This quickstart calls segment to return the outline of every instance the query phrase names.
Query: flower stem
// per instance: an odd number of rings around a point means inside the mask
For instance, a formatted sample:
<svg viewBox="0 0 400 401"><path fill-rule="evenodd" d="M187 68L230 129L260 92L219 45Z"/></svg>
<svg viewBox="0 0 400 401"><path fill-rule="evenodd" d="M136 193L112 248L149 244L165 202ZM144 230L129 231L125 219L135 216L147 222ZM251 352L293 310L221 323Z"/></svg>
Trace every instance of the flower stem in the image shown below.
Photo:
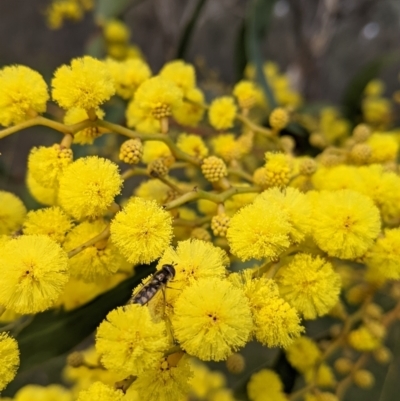
<svg viewBox="0 0 400 401"><path fill-rule="evenodd" d="M144 141L152 140L156 141L160 141L166 144L176 159L183 160L197 166L201 164L200 160L182 151L174 142L168 135L162 134L145 134L134 131L125 127L102 120L96 120L97 125L108 129L113 132L126 136L133 139L138 138Z"/></svg>
<svg viewBox="0 0 400 401"><path fill-rule="evenodd" d="M108 238L110 234L110 229L108 225L101 233L94 237L89 240L83 244L79 246L68 252L68 257L71 258L84 250L100 241Z"/></svg>
<svg viewBox="0 0 400 401"><path fill-rule="evenodd" d="M265 136L272 138L273 134L272 130L263 127L253 122L247 117L246 118L243 114L239 114L235 117L249 128L264 135Z"/></svg>
<svg viewBox="0 0 400 401"><path fill-rule="evenodd" d="M236 187L232 186L232 187L218 194L201 190L196 187L191 191L184 194L180 197L172 201L165 204L164 207L166 210L170 210L174 208L178 207L188 202L200 199L205 199L218 204L224 202L228 199L234 195L244 193L257 193L262 190L258 187L254 186L244 187Z"/></svg>

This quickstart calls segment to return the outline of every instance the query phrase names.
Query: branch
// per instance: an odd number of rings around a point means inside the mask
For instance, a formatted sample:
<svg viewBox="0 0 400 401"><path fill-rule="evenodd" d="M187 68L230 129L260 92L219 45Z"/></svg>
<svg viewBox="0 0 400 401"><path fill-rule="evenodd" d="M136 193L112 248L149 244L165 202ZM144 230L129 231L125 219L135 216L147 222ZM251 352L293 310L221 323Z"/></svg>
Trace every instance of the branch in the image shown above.
<svg viewBox="0 0 400 401"><path fill-rule="evenodd" d="M133 139L138 138L144 141L154 140L155 141L160 141L166 144L169 148L174 157L177 159L186 161L194 165L199 166L201 165L201 161L195 157L190 155L178 148L178 147L168 135L162 134L149 134L139 133L128 128L115 124L102 120L97 120L96 123L97 125L108 129L113 132L126 136Z"/></svg>
<svg viewBox="0 0 400 401"><path fill-rule="evenodd" d="M200 199L205 199L218 204L225 202L226 200L234 195L244 193L251 193L260 192L261 188L254 186L247 187L233 187L221 193L215 193L209 192L195 188L191 191L172 201L165 204L164 207L166 210L170 210L174 208L178 207L188 202Z"/></svg>
<svg viewBox="0 0 400 401"><path fill-rule="evenodd" d="M77 132L83 129L94 125L94 121L86 120L76 124L70 125L69 126L64 124L41 116L38 116L33 118L5 129L0 130L0 139L10 135L24 129L35 126L46 126L60 132L65 135L70 134L72 135Z"/></svg>
<svg viewBox="0 0 400 401"><path fill-rule="evenodd" d="M84 250L100 241L108 238L110 234L110 229L108 225L101 233L79 246L68 252L68 257L71 258Z"/></svg>

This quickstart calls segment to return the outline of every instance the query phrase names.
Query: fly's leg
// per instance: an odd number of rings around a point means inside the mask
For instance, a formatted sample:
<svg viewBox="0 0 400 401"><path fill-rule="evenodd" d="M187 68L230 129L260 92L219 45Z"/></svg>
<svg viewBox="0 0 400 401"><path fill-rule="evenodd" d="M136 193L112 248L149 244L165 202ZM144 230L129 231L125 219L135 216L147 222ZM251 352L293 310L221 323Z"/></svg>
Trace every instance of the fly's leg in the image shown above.
<svg viewBox="0 0 400 401"><path fill-rule="evenodd" d="M171 338L173 343L174 345L175 343L175 339L173 333L172 327L172 323L165 311L166 309L166 292L165 294L166 287L164 286L162 287L163 301L162 316L164 320L165 320L169 338Z"/></svg>

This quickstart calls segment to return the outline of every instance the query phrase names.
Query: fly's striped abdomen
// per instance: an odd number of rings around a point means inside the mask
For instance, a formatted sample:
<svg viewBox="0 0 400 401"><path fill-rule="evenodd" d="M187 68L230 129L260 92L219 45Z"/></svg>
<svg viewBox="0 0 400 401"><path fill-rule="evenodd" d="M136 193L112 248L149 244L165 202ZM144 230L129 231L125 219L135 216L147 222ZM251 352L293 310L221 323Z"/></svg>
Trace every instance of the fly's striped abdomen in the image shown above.
<svg viewBox="0 0 400 401"><path fill-rule="evenodd" d="M147 284L136 294L128 301L128 304L137 304L144 305L152 299L158 291L172 279L174 278L175 274L175 268L171 265L163 265L161 269L154 274L150 282Z"/></svg>

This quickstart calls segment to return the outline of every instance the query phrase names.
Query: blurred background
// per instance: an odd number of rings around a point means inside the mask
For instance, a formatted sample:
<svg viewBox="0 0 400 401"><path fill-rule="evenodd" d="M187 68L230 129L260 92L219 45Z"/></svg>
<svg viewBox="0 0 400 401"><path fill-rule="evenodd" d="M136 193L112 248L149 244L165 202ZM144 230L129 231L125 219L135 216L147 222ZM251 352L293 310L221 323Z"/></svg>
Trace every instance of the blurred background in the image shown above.
<svg viewBox="0 0 400 401"><path fill-rule="evenodd" d="M207 92L207 86L221 94L226 93L242 77L247 63L274 61L289 80L292 88L301 93L308 107L333 104L355 113L364 87L371 80L378 77L386 83L385 93L392 94L399 86L398 76L400 69L400 2L396 0L165 0L100 0L95 2L94 8L84 11L77 22L66 18L54 29L49 28L49 9L53 3L49 0L1 0L0 8L0 65L23 64L39 71L49 83L54 70L62 64L69 63L72 58L88 54L101 58L107 56L103 35L104 22L116 18L124 22L130 30L130 43L137 46L155 74L168 59L181 58L196 65L200 86ZM31 146L54 143L55 134L43 128L31 128L32 136L25 132L11 136L0 142L0 151L4 154L0 161L0 185L22 196L27 154Z"/></svg>
<svg viewBox="0 0 400 401"><path fill-rule="evenodd" d="M350 122L353 127L356 123L365 86L372 80L379 78L385 83L382 95L389 97L400 88L399 78L400 64L400 0L148 0L97 0L94 8L83 13L78 21L65 20L57 29L50 29L46 16L51 0L0 0L0 67L12 64L24 64L40 72L49 83L54 71L60 65L69 63L72 58L88 54L101 58L107 55L103 34L104 21L116 18L124 22L130 29L130 43L138 48L155 73L169 60L181 58L196 65L199 85L207 93L226 94L244 75L246 64L261 65L266 61L274 61L287 78L292 88L300 92L304 99L302 107L311 109L334 104ZM33 146L53 144L61 135L45 128L35 127L0 140L0 189L11 191L22 197L29 207L31 200L24 185L28 152ZM379 384L369 395L368 400L378 400L385 381L394 388L400 371L398 338L400 333L398 329L388 341L398 358L388 371L379 369L374 373ZM276 365L281 366L280 374L290 378L284 381L289 386L293 374L275 351L257 348L254 344L249 346L256 365L276 359ZM40 370L34 371L28 380L40 382L48 379L53 366L51 360L44 373ZM392 127L399 127L399 102L393 109ZM325 336L320 327L308 327L309 332L321 337ZM398 395L386 386L387 400L395 400ZM123 122L123 116L117 113L106 118ZM16 382L8 390L11 395L22 382ZM54 366L61 366L65 361L55 361ZM354 397L350 392L348 399L368 399Z"/></svg>

